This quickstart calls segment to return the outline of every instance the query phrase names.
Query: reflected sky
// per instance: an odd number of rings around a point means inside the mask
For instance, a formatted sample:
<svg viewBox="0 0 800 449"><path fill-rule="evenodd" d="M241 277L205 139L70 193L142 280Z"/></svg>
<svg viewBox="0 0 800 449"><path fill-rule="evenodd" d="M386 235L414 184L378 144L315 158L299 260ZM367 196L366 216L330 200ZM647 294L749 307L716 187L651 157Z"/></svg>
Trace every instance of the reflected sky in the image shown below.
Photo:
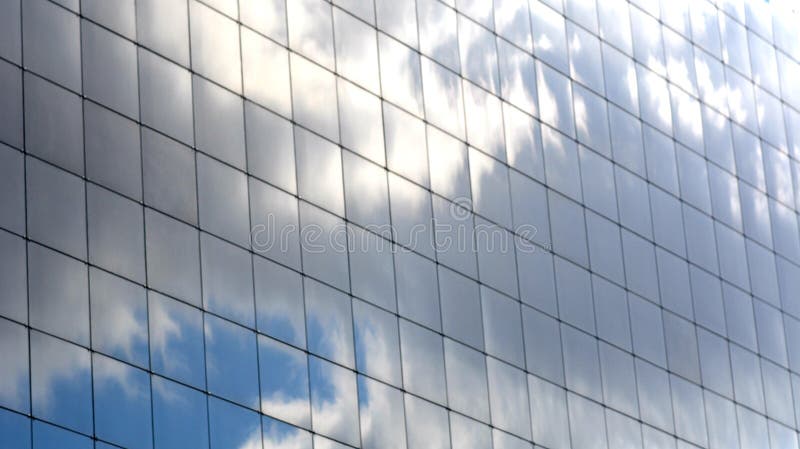
<svg viewBox="0 0 800 449"><path fill-rule="evenodd" d="M6 320L0 318L0 354L4 354L4 361L0 368L0 405L25 413L30 411L30 383L28 359L28 338L26 328Z"/></svg>
<svg viewBox="0 0 800 449"><path fill-rule="evenodd" d="M310 433L279 421L272 419L267 416L262 416L263 449L312 449L312 437Z"/></svg>
<svg viewBox="0 0 800 449"><path fill-rule="evenodd" d="M308 345L309 351L342 364L349 367L353 367L355 363L352 317L351 306L351 299L346 295L309 278L304 278L306 300L308 339Z"/></svg>
<svg viewBox="0 0 800 449"><path fill-rule="evenodd" d="M95 417L95 430L98 437L124 447L148 449L152 447L151 431L152 433L150 386L150 376L145 372L97 354L93 358L94 400L96 412Z"/></svg>
<svg viewBox="0 0 800 449"><path fill-rule="evenodd" d="M311 398L313 427L315 431L355 446L359 443L358 403L355 373L312 356L309 360L310 368Z"/></svg>
<svg viewBox="0 0 800 449"><path fill-rule="evenodd" d="M209 447L208 434L208 420L207 399L204 394L157 376L153 376L152 381L153 403L153 414L155 449L203 449Z"/></svg>
<svg viewBox="0 0 800 449"><path fill-rule="evenodd" d="M205 357L203 345L203 328L201 311L151 291L148 292L149 308L150 342L152 369L157 372L190 384L199 388L205 387Z"/></svg>
<svg viewBox="0 0 800 449"><path fill-rule="evenodd" d="M258 375L256 337L254 332L210 315L205 315L205 324L206 368L209 391L225 398L255 409L259 407Z"/></svg>
<svg viewBox="0 0 800 449"><path fill-rule="evenodd" d="M210 449L262 449L262 437L261 420L258 413L242 408L225 401L211 397L208 400L210 431Z"/></svg>
<svg viewBox="0 0 800 449"><path fill-rule="evenodd" d="M272 416L308 429L311 425L309 394L308 365L306 354L298 350L263 336L258 336L259 354L261 395L261 411Z"/></svg>
<svg viewBox="0 0 800 449"><path fill-rule="evenodd" d="M406 449L406 432L404 421L403 395L401 391L359 375L358 380L358 389L359 409L361 421L361 446L365 449Z"/></svg>

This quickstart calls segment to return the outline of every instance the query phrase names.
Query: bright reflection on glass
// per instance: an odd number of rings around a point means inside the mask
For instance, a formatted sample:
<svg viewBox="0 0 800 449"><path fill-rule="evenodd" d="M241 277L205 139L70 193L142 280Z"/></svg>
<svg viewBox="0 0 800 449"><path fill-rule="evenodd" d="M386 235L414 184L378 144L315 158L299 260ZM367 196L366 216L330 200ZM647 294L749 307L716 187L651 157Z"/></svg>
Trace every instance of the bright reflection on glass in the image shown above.
<svg viewBox="0 0 800 449"><path fill-rule="evenodd" d="M523 371L492 358L487 358L489 389L492 423L499 428L507 431L526 439L531 439L529 404L527 393L526 377Z"/></svg>
<svg viewBox="0 0 800 449"><path fill-rule="evenodd" d="M265 337L258 336L261 395L261 411L282 420L307 428L311 427L307 357L304 352Z"/></svg>
<svg viewBox="0 0 800 449"><path fill-rule="evenodd" d="M331 437L355 446L359 444L358 402L355 373L312 356L309 361L310 367L311 398L313 426L314 431Z"/></svg>
<svg viewBox="0 0 800 449"><path fill-rule="evenodd" d="M289 47L331 70L334 68L334 57L333 34L331 13L332 9L329 3L319 0L287 1Z"/></svg>
<svg viewBox="0 0 800 449"><path fill-rule="evenodd" d="M263 449L312 449L312 437L310 433L306 431L273 419L267 416L262 416L263 443Z"/></svg>
<svg viewBox="0 0 800 449"><path fill-rule="evenodd" d="M477 351L448 339L445 339L445 356L447 368L447 390L450 408L486 422L489 418L488 386L485 356Z"/></svg>
<svg viewBox="0 0 800 449"><path fill-rule="evenodd" d="M92 268L90 272L90 292L92 299L91 303L93 348L107 354L146 368L149 364L147 308L146 290L139 286L100 270Z"/></svg>
<svg viewBox="0 0 800 449"><path fill-rule="evenodd" d="M398 323L395 316L361 301L355 300L353 306L356 358L357 371L398 387L402 386L400 364Z"/></svg>
<svg viewBox="0 0 800 449"><path fill-rule="evenodd" d="M90 351L31 330L30 336L32 413L36 416L85 434L92 434L93 422L92 391Z"/></svg>
<svg viewBox="0 0 800 449"><path fill-rule="evenodd" d="M205 387L205 356L204 352L202 315L199 310L149 290L148 294L149 304L150 350L153 371L173 378L199 388Z"/></svg>
<svg viewBox="0 0 800 449"><path fill-rule="evenodd" d="M420 57L418 53L389 37L382 34L379 37L380 72L383 89L382 93L387 100L398 105L404 109L419 117L423 117L423 106L422 83L420 68Z"/></svg>
<svg viewBox="0 0 800 449"><path fill-rule="evenodd" d="M405 320L400 320L400 337L401 341L402 369L404 380L404 387L408 391L440 404L446 404L445 371L442 338L438 334Z"/></svg>
<svg viewBox="0 0 800 449"><path fill-rule="evenodd" d="M359 375L358 380L358 389L359 409L361 420L361 447L365 449L406 449L406 431L404 423L404 416L403 395L401 391Z"/></svg>
<svg viewBox="0 0 800 449"><path fill-rule="evenodd" d="M258 330L285 342L301 347L305 347L306 342L304 306L301 275L277 264L262 258L254 257L254 264L257 318Z"/></svg>
<svg viewBox="0 0 800 449"><path fill-rule="evenodd" d="M405 398L406 421L408 440L408 449L450 449L450 432L447 411L443 408L406 393Z"/></svg>
<svg viewBox="0 0 800 449"><path fill-rule="evenodd" d="M465 138L464 104L462 94L461 81L458 76L428 58L423 58L421 66L425 101L425 115L430 122L462 140Z"/></svg>

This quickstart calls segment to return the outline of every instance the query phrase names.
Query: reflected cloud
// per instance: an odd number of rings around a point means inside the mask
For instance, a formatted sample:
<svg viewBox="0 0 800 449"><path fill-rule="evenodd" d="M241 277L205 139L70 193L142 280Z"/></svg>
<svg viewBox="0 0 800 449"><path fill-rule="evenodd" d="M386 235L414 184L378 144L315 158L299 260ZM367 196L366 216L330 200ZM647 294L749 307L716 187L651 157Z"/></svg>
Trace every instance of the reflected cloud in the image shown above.
<svg viewBox="0 0 800 449"><path fill-rule="evenodd" d="M403 397L400 391L360 376L358 377L359 404L361 419L362 447L372 449L406 449L406 431L404 423L405 414L403 404Z"/></svg>
<svg viewBox="0 0 800 449"><path fill-rule="evenodd" d="M355 446L359 444L358 404L355 374L352 372L312 356L309 361L310 365L311 396L313 425L315 431Z"/></svg>
<svg viewBox="0 0 800 449"><path fill-rule="evenodd" d="M29 399L29 372L28 331L24 327L5 320L0 319L0 352L3 356L3 361L0 365L0 404L22 412L28 412L30 408Z"/></svg>

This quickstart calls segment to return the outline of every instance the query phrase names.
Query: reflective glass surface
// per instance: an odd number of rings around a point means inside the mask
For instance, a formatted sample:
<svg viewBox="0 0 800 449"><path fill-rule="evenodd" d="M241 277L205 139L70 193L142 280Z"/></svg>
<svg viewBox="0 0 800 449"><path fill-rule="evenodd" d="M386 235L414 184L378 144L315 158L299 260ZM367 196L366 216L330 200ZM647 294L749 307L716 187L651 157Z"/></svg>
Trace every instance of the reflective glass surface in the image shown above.
<svg viewBox="0 0 800 449"><path fill-rule="evenodd" d="M0 449L470 449L690 449L798 449L800 416L800 126L800 12L786 2L740 0L0 0Z"/></svg>

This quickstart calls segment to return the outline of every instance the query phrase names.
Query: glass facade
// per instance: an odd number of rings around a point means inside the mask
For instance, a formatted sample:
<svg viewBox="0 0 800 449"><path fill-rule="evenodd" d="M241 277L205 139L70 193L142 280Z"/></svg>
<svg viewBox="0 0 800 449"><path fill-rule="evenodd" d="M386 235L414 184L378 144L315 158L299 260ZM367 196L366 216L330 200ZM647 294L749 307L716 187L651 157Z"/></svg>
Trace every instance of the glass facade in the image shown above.
<svg viewBox="0 0 800 449"><path fill-rule="evenodd" d="M0 0L0 449L534 449L732 449L799 449L800 402L800 14L756 0Z"/></svg>

